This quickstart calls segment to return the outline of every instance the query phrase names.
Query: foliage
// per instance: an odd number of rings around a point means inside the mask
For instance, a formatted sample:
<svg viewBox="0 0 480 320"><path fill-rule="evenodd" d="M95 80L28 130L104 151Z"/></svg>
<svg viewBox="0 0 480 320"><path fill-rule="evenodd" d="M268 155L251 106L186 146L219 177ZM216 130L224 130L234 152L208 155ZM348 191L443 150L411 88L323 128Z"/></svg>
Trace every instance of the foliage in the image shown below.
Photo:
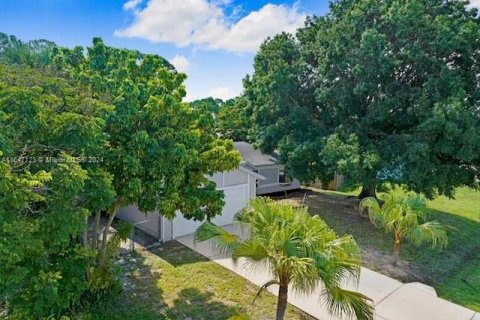
<svg viewBox="0 0 480 320"><path fill-rule="evenodd" d="M246 109L247 101L242 98L234 98L224 101L217 98L208 97L203 99L195 100L190 103L191 107L197 110L202 110L211 113L215 119L215 125L217 133L223 138L227 139L231 139L235 141L247 141L248 139L247 135L249 130L249 117L247 116Z"/></svg>
<svg viewBox="0 0 480 320"><path fill-rule="evenodd" d="M125 289L120 295L105 303L92 305L89 309L82 312L71 320L152 320L204 319L221 320L242 316L246 319L272 319L275 311L272 307L275 303L276 297L268 292L264 294L252 304L257 287L245 278L175 241L170 241L155 249L138 251L133 255L124 257L124 263L120 265L122 275L129 278ZM286 319L294 320L303 320L311 318L290 304L287 309Z"/></svg>
<svg viewBox="0 0 480 320"><path fill-rule="evenodd" d="M441 251L437 250L429 250L428 243L418 248L407 241L403 243L400 254L401 259L395 268L389 267L389 260L392 250L392 235L374 226L369 220L360 215L352 214L352 205L356 205L357 201L351 198L354 193L345 193L320 190L309 192L308 196L304 198L304 194L294 194L289 197L289 203L296 205L307 205L311 215L320 215L338 235L351 234L362 250L362 266L381 273L388 272L388 276L394 277L404 283L417 281L434 287L440 297L480 312L480 297L477 289L480 284L480 269L478 265L480 258L480 238L478 232L480 225L479 213L480 191L467 188L460 188L455 191L455 199L449 199L443 196L427 202L428 216L448 227L448 246ZM396 189L395 194L403 194L404 190ZM378 193L381 198L383 193Z"/></svg>
<svg viewBox="0 0 480 320"><path fill-rule="evenodd" d="M214 114L218 114L220 107L225 104L224 103L222 99L210 97L200 99L190 102L191 107L194 109L201 109Z"/></svg>
<svg viewBox="0 0 480 320"><path fill-rule="evenodd" d="M398 196L392 195L387 196L384 203L381 206L375 198L364 198L360 204L360 208L368 208L369 217L372 223L376 226L394 234L394 249L392 257L392 264L396 265L401 244L404 239L408 239L413 244L418 246L424 243L431 243L432 247L442 249L446 246L448 241L446 229L437 221L426 221L426 201L422 196L412 193Z"/></svg>
<svg viewBox="0 0 480 320"><path fill-rule="evenodd" d="M251 316L250 318L247 314L244 313L238 312L237 313L227 319L228 320L251 320Z"/></svg>
<svg viewBox="0 0 480 320"><path fill-rule="evenodd" d="M117 197L117 206L136 203L143 212L158 210L168 217L173 219L176 210L180 210L186 217L201 220L212 217L220 212L223 205L222 194L215 190L215 185L206 178L206 174L233 169L239 164L239 156L230 142L218 139L215 135L212 116L200 110L193 110L180 101L185 94L183 83L185 76L170 69L163 58L155 55L145 55L135 51L106 47L100 39L94 39L94 45L89 49L86 57L80 60L72 59L77 55L75 50L63 49L56 52L54 59L57 67L68 70L76 82L102 100L115 106L114 112L106 117L106 133L108 137L108 145L102 165L113 177L113 184Z"/></svg>
<svg viewBox="0 0 480 320"><path fill-rule="evenodd" d="M9 36L0 32L0 61L8 64L25 65L32 67L46 67L51 61L52 48L56 47L56 44L47 40L34 40L26 42L23 42L14 36Z"/></svg>
<svg viewBox="0 0 480 320"><path fill-rule="evenodd" d="M242 97L237 99L229 101L220 106L217 117L217 124L216 122L217 132L224 138L231 139L235 141L249 141L248 135L250 124L249 118L246 113L248 101Z"/></svg>
<svg viewBox="0 0 480 320"><path fill-rule="evenodd" d="M314 98L314 89L309 82L309 66L301 60L301 48L292 36L282 33L271 39L267 39L261 46L254 60L254 73L251 77L247 76L244 80L244 96L248 103L246 113L251 116L252 124L252 138L261 150L268 154L277 149L280 150L282 161L286 163L287 169L295 177L307 182L314 180L318 172L324 172L324 167L318 159L318 150L320 149L319 138L325 135L324 125L315 119L316 109Z"/></svg>
<svg viewBox="0 0 480 320"><path fill-rule="evenodd" d="M237 221L248 226L250 235L247 239L243 239L209 222L202 224L197 231L195 237L196 241L202 241L214 239L220 250L231 252L233 259L245 258L250 262L262 262L271 270L274 278L263 285L259 293L274 283L279 285L279 292L277 308L277 319L283 319L287 301L288 287L300 292L312 293L320 282L323 286L322 297L327 304L329 312L337 316L345 315L359 319L373 319L373 309L369 302L371 300L359 293L346 290L340 287L343 281L349 278L358 279L360 268L360 252L355 242L351 236L338 237L318 216L313 217L309 215L306 207L297 208L265 198L256 198L250 202L250 207L237 216Z"/></svg>
<svg viewBox="0 0 480 320"><path fill-rule="evenodd" d="M47 73L40 73L32 69L23 67L9 67L0 64L0 155L2 160L0 164L0 234L0 283L2 304L8 305L9 316L13 319L38 319L45 316L59 316L68 309L78 304L82 296L88 288L85 271L93 252L83 246L78 236L85 227L84 220L89 211L80 199L87 201L88 196L84 192L89 170L94 170L95 164L84 168L75 158L95 151L106 142L102 130L103 122L97 115L110 109L100 102L85 95L77 88L71 86L65 81ZM82 108L85 104L96 108Z"/></svg>
<svg viewBox="0 0 480 320"><path fill-rule="evenodd" d="M213 116L203 110L193 109L181 101L185 94L183 83L185 75L176 72L166 60L156 55L145 55L135 51L106 47L100 39L94 39L94 45L85 51L80 47L69 49L53 47L46 66L29 59L5 60L0 61L16 66L0 66L0 157L0 186L3 196L0 205L0 263L1 305L7 305L9 314L22 319L62 316L77 306L82 298L86 304L111 293L117 282L112 258L116 256L119 242L129 234L127 225L112 236L107 235L117 210L122 205L137 204L143 212L157 211L172 219L178 209L189 219L207 220L222 211L223 195L205 176L220 171L231 170L237 166L240 158L230 141L219 139L215 132ZM34 45L3 37L1 52L5 53L11 42L22 49L33 50ZM108 213L109 217L101 239L96 241L101 211ZM95 214L94 232L90 240L86 231L88 216Z"/></svg>
<svg viewBox="0 0 480 320"><path fill-rule="evenodd" d="M330 180L334 171L344 174L351 184L365 186L365 195L374 195L375 187L388 183L405 185L408 189L423 193L430 197L440 194L453 195L454 188L462 185L477 186L480 142L479 79L480 20L475 9L468 9L466 1L418 0L361 1L351 0L340 0L332 3L330 12L326 16L309 18L304 28L298 30L296 40L284 33L264 42L255 58L253 75L244 79L245 95L252 110L256 141L264 151L280 150L284 161L294 175L304 181L317 179Z"/></svg>

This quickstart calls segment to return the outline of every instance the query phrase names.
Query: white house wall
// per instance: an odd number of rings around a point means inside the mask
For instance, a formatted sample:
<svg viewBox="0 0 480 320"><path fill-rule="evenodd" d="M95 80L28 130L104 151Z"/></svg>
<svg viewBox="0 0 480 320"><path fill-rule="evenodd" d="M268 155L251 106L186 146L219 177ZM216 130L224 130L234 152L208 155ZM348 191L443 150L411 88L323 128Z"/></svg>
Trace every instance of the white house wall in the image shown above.
<svg viewBox="0 0 480 320"><path fill-rule="evenodd" d="M249 199L255 197L256 189L256 176L239 169L225 173L217 173L208 178L217 183L217 189L223 191L225 204L221 215L215 217L212 221L216 224L221 226L230 224L233 222L235 214L245 207ZM119 210L116 217L136 225L137 228L158 239L166 241L174 239L181 236L193 233L197 229L201 222L185 219L179 211L176 218L170 221L163 217L157 212L146 215L138 210L137 206L128 206Z"/></svg>
<svg viewBox="0 0 480 320"><path fill-rule="evenodd" d="M238 170L234 170L234 171L225 172L224 175L224 180L223 187L236 186L234 185L247 184L248 182L248 177L249 175L242 171Z"/></svg>
<svg viewBox="0 0 480 320"><path fill-rule="evenodd" d="M134 205L129 206L125 207L118 210L116 217L123 220L135 225L135 227L156 238L159 238L160 234L160 218L159 214L154 212L147 214L139 211L138 207Z"/></svg>
<svg viewBox="0 0 480 320"><path fill-rule="evenodd" d="M248 187L249 194L249 198L255 198L256 196L256 186L257 180L254 176L250 175L248 175L248 181L249 189Z"/></svg>
<svg viewBox="0 0 480 320"><path fill-rule="evenodd" d="M172 221L165 218L166 217L161 216L160 218L161 220L162 232L160 237L158 238L161 239L163 241L169 241L173 239L173 223Z"/></svg>
<svg viewBox="0 0 480 320"><path fill-rule="evenodd" d="M245 207L245 206L248 201L250 192L248 184L242 184L240 185L227 187L223 188L225 204L221 215L217 216L211 221L217 225L222 226L230 224L233 222L235 214ZM173 227L173 239L188 234L194 233L201 223L200 221L186 220L179 211L176 218L172 221Z"/></svg>

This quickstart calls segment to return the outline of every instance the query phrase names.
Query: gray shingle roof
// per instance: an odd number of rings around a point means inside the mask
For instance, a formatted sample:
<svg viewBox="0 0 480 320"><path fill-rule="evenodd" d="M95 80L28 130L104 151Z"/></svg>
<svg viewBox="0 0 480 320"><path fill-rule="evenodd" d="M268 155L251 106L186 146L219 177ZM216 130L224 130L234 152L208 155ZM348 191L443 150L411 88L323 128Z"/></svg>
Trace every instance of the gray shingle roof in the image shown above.
<svg viewBox="0 0 480 320"><path fill-rule="evenodd" d="M250 143L242 141L234 142L234 148L239 151L244 161L245 161L254 166L259 166L277 164L279 163L275 157L261 153L261 152L253 147Z"/></svg>

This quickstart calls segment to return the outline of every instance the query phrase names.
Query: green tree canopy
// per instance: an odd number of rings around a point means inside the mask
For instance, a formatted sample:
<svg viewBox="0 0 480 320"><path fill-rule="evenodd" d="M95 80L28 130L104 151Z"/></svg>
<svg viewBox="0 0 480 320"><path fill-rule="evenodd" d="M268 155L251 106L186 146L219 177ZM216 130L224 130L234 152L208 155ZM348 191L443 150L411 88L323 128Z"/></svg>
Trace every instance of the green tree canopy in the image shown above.
<svg viewBox="0 0 480 320"><path fill-rule="evenodd" d="M247 114L248 101L243 97L239 97L238 99L230 99L220 106L217 117L216 125L217 131L221 136L221 137L231 139L235 141L249 141L248 134L250 127L249 117Z"/></svg>
<svg viewBox="0 0 480 320"><path fill-rule="evenodd" d="M0 61L8 64L27 65L33 67L46 67L51 61L51 55L53 48L57 46L55 43L44 39L27 41L29 42L24 42L14 36L9 36L6 34L0 32Z"/></svg>
<svg viewBox="0 0 480 320"><path fill-rule="evenodd" d="M372 194L376 187L386 182L404 184L410 189L432 196L438 193L452 195L455 187L462 185L477 186L480 141L479 82L480 22L475 9L468 9L466 1L420 0L399 0L377 1L338 0L332 3L327 16L308 19L305 27L298 31L296 40L283 34L267 40L261 47L255 59L253 76L245 80L245 89L256 126L256 141L264 151L280 148L283 159L297 177L303 180L330 179L335 171L344 174L351 184L364 186L365 195Z"/></svg>
<svg viewBox="0 0 480 320"><path fill-rule="evenodd" d="M216 114L219 112L219 108L225 103L222 99L210 97L206 97L208 98L198 99L191 102L190 103L191 107L195 109L202 109L212 113Z"/></svg>
<svg viewBox="0 0 480 320"><path fill-rule="evenodd" d="M94 203L91 196L104 194L109 187L108 183L85 191L92 173L99 170L97 163L81 163L73 158L97 153L108 143L103 133L105 122L102 117L114 110L111 106L103 103L71 85L66 81L48 73L24 67L11 67L0 65L0 195L0 276L1 304L8 307L9 314L15 319L39 319L45 316L58 315L79 302L88 287L86 279L86 269L93 252L85 248L78 237L85 227L84 218L89 215L89 205ZM96 201L97 205L106 205L108 203Z"/></svg>
<svg viewBox="0 0 480 320"><path fill-rule="evenodd" d="M46 65L31 64L28 60L1 60L0 69L0 174L0 232L0 271L1 305L8 307L8 312L22 319L60 316L79 303L82 297L88 304L88 299L110 291L115 283L111 259L121 238L127 235L128 228L121 227L119 233L107 238L108 231L119 206L137 204L143 212L157 211L171 219L180 211L187 219L206 220L220 213L224 204L223 195L207 177L215 172L231 170L238 166L240 158L230 141L218 138L211 113L201 109L194 109L181 101L185 95L184 74L179 73L162 57L106 46L101 39L94 39L93 46L86 49L79 47L71 49L53 47ZM101 242L96 242L96 231L89 244L85 220L93 213L99 219L101 210L110 214ZM94 232L99 228L95 222Z"/></svg>
<svg viewBox="0 0 480 320"><path fill-rule="evenodd" d="M146 55L135 51L108 47L99 39L94 39L93 47L88 48L86 57L79 57L76 50L63 49L55 52L54 63L59 70L66 70L75 82L101 100L115 105L114 112L106 117L106 128L105 133L108 137L108 145L103 154L104 158L103 168L113 176L113 184L116 194L116 199L110 206L110 225L119 206L137 204L142 211L149 212L157 210L172 220L179 209L186 218L202 220L211 218L220 213L223 206L223 193L216 190L215 184L207 179L206 175L235 168L239 163L239 157L231 142L218 139L215 133L212 115L202 109L193 109L181 101L186 92L183 83L185 75L177 72L162 58L156 55ZM99 264L103 266L106 247L101 252Z"/></svg>

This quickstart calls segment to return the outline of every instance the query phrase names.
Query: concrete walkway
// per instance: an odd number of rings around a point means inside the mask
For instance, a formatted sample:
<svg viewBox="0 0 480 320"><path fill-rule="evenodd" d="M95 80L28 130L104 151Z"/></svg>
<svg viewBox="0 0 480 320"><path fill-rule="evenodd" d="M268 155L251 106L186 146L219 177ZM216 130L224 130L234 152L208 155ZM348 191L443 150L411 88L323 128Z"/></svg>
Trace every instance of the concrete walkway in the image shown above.
<svg viewBox="0 0 480 320"><path fill-rule="evenodd" d="M480 320L480 314L468 309L437 297L435 290L431 287L418 283L410 283L404 284L396 280L363 267L360 278L359 283L346 283L345 287L362 293L374 300L377 320ZM260 286L273 278L264 265L247 263L246 260L240 260L234 263L232 259L225 255L218 254L210 242L194 243L192 234L175 240L192 249L259 286ZM329 315L321 301L321 287L319 286L313 294L305 295L290 291L288 302L293 305L318 319L325 320L344 320L339 318ZM229 225L226 229L241 236L242 230ZM276 295L279 287L271 286L268 290Z"/></svg>

